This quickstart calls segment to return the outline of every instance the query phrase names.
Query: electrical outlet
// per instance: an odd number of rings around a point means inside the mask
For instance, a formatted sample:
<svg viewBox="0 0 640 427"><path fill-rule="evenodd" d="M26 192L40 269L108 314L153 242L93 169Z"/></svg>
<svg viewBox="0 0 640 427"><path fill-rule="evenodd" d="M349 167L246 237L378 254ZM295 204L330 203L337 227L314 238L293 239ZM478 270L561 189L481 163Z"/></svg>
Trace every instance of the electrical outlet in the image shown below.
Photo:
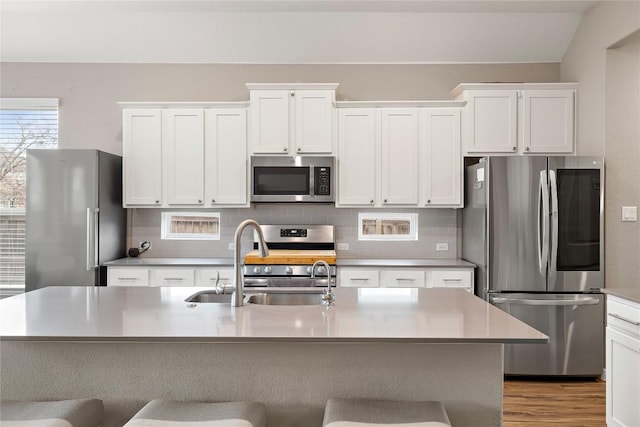
<svg viewBox="0 0 640 427"><path fill-rule="evenodd" d="M349 243L337 243L337 250L345 251L349 250Z"/></svg>
<svg viewBox="0 0 640 427"><path fill-rule="evenodd" d="M232 251L235 250L235 243L233 242L229 242L228 245L228 250Z"/></svg>
<svg viewBox="0 0 640 427"><path fill-rule="evenodd" d="M637 221L637 207L635 206L623 206L622 209L622 216L621 221L627 221L632 222Z"/></svg>
<svg viewBox="0 0 640 427"><path fill-rule="evenodd" d="M448 243L436 243L436 251L448 251L449 249Z"/></svg>

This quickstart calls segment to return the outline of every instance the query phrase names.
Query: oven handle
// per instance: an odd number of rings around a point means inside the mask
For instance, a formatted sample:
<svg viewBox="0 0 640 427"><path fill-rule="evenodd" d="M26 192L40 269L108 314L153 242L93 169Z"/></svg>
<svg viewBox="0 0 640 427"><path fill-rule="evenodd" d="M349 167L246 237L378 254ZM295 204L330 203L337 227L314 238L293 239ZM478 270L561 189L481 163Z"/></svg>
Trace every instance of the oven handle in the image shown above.
<svg viewBox="0 0 640 427"><path fill-rule="evenodd" d="M244 277L244 285L247 287L269 287L268 284L269 279L267 278L248 277ZM324 279L318 278L316 281L316 287L326 287L327 280L325 277ZM335 277L331 277L331 282L332 286L336 286L336 281ZM301 278L308 278L308 276L305 276ZM295 277L292 281L293 282L295 281ZM280 277L283 279L285 277ZM291 287L296 287L295 285Z"/></svg>

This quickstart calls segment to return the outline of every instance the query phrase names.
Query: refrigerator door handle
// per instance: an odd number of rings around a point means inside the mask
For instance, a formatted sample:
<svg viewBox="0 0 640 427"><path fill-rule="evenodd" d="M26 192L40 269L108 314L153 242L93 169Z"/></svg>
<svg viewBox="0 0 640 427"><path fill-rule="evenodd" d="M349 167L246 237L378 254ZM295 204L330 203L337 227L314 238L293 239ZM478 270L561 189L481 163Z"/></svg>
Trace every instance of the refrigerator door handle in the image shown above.
<svg viewBox="0 0 640 427"><path fill-rule="evenodd" d="M551 193L551 250L549 268L551 282L555 278L558 244L558 196L556 175L554 170L549 170L549 177Z"/></svg>
<svg viewBox="0 0 640 427"><path fill-rule="evenodd" d="M97 267L98 259L98 241L99 237L98 235L99 231L98 227L99 215L99 208L87 208L86 215L86 270L89 271Z"/></svg>
<svg viewBox="0 0 640 427"><path fill-rule="evenodd" d="M548 254L549 238L548 234L549 230L549 192L547 184L547 174L546 169L540 172L539 183L537 232L538 252L538 260L539 272L542 277L546 276L546 271L548 260Z"/></svg>
<svg viewBox="0 0 640 427"><path fill-rule="evenodd" d="M495 297L491 299L491 303L500 304L522 305L539 306L568 306L591 305L597 305L599 302L599 298L587 297L576 299L564 299L554 300L546 299L524 298Z"/></svg>

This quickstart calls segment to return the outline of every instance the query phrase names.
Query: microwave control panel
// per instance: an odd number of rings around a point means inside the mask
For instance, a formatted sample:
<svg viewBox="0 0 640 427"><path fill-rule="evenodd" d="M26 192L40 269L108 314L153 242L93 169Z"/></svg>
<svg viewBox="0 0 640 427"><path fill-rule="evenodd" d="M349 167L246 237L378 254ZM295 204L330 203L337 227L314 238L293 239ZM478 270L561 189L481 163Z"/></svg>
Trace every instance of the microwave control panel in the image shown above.
<svg viewBox="0 0 640 427"><path fill-rule="evenodd" d="M331 189L330 167L315 167L314 173L315 177L315 195L330 195L331 193L330 187Z"/></svg>

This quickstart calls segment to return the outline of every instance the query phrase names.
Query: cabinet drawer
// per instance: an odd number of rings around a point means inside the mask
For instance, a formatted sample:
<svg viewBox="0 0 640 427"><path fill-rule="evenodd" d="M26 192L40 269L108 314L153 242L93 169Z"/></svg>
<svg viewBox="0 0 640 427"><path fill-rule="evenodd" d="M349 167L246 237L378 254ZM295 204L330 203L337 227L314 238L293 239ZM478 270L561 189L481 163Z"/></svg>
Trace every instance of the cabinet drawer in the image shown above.
<svg viewBox="0 0 640 427"><path fill-rule="evenodd" d="M634 336L640 337L640 304L635 304L629 301L610 296L607 300L607 326L623 331Z"/></svg>
<svg viewBox="0 0 640 427"><path fill-rule="evenodd" d="M425 274L423 270L410 270L404 269L402 270L383 270L381 273L381 283L386 287L425 287Z"/></svg>
<svg viewBox="0 0 640 427"><path fill-rule="evenodd" d="M151 282L151 286L194 286L194 269L166 268L162 269L154 269L152 273L153 277L153 281Z"/></svg>
<svg viewBox="0 0 640 427"><path fill-rule="evenodd" d="M340 269L339 274L340 281L339 282L341 287L379 287L379 275L378 270Z"/></svg>
<svg viewBox="0 0 640 427"><path fill-rule="evenodd" d="M439 288L437 287L454 288L464 288L470 292L473 292L473 287L472 270L438 270L431 270L431 282L429 287Z"/></svg>
<svg viewBox="0 0 640 427"><path fill-rule="evenodd" d="M149 286L149 270L145 268L128 268L108 267L107 271L108 273L108 286Z"/></svg>
<svg viewBox="0 0 640 427"><path fill-rule="evenodd" d="M219 286L225 285L228 286L233 284L233 268L200 268L196 269L195 280L195 286L215 286L217 281Z"/></svg>

